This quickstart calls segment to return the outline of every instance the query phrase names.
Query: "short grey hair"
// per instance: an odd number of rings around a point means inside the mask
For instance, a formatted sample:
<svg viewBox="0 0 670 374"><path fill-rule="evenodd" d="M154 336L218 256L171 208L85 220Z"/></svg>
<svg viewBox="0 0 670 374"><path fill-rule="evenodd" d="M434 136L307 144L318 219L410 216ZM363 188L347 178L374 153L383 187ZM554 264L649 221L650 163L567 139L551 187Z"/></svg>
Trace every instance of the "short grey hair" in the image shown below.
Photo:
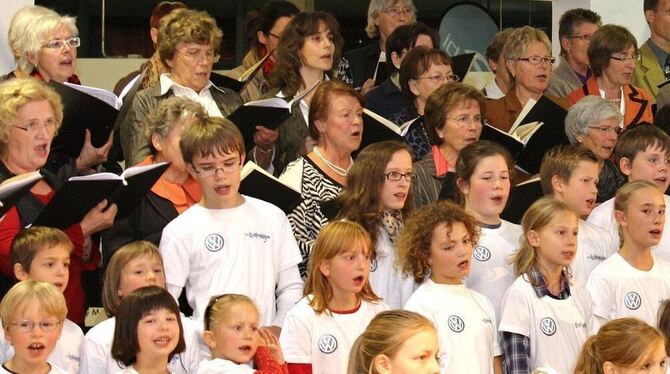
<svg viewBox="0 0 670 374"><path fill-rule="evenodd" d="M28 60L28 54L37 55L48 37L53 32L62 25L66 27L74 36L78 36L78 30L76 26L76 19L73 17L60 15L51 9L39 6L26 6L18 10L11 20L8 35L8 41L14 55L19 70L29 73L34 69L34 65Z"/></svg>
<svg viewBox="0 0 670 374"><path fill-rule="evenodd" d="M172 96L160 102L158 106L148 114L145 120L145 135L149 143L152 155L156 155L157 151L153 146L153 142L151 140L151 136L155 134L162 138L166 137L169 133L179 121L192 118L199 120L203 120L207 118L207 113L203 107L198 103L190 99L182 97Z"/></svg>
<svg viewBox="0 0 670 374"><path fill-rule="evenodd" d="M545 45L550 55L551 53L551 43L545 32L540 29L527 26L523 26L512 31L508 37L503 48L502 53L506 61L507 60L511 60L515 61L522 57L526 52L530 45L535 42L539 42Z"/></svg>
<svg viewBox="0 0 670 374"><path fill-rule="evenodd" d="M369 38L374 38L378 36L379 32L378 28L375 24L375 20L381 12L390 8L397 4L399 5L408 7L412 9L412 19L410 23L416 22L416 9L413 3L413 0L371 0L368 8L366 32Z"/></svg>
<svg viewBox="0 0 670 374"><path fill-rule="evenodd" d="M584 97L571 107L568 112L565 119L565 132L571 144L577 143L577 135L586 135L591 125L595 124L608 119L614 119L620 124L623 120L623 116L618 107L610 100L597 96L589 95Z"/></svg>

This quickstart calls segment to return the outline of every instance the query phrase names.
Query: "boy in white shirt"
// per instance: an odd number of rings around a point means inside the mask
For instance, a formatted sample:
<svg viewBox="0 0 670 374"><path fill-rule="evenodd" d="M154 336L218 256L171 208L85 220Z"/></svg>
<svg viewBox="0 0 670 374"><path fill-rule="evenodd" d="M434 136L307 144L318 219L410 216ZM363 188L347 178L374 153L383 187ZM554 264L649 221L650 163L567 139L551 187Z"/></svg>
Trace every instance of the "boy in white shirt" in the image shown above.
<svg viewBox="0 0 670 374"><path fill-rule="evenodd" d="M670 137L657 126L638 126L623 133L619 138L614 152L617 165L629 181L644 180L651 182L663 193L667 190L670 183L669 173L670 153ZM610 237L609 241L615 251L619 250L620 244L620 238L617 224L614 215L614 198L604 202L593 210L586 221L605 229ZM670 262L670 233L670 210L666 210L666 217L663 230L666 234L662 236L658 245L651 248L655 258ZM665 203L670 207L670 196L664 194Z"/></svg>
<svg viewBox="0 0 670 374"><path fill-rule="evenodd" d="M259 306L261 326L268 326L278 336L286 312L302 297L303 285L297 267L301 257L286 216L280 209L271 204L239 193L241 166L244 162L244 146L242 136L234 124L224 118L209 118L194 124L185 131L180 141L181 152L191 174L198 182L204 195L201 201L187 210L164 228L159 249L164 261L167 290L177 299L185 286L187 300L194 312L192 318L202 324L204 311L212 295L231 293L248 295Z"/></svg>
<svg viewBox="0 0 670 374"><path fill-rule="evenodd" d="M600 164L598 157L591 151L584 147L576 145L566 145L552 148L544 156L540 171L540 181L545 195L551 195L556 199L565 203L579 215L577 252L571 267L573 277L571 281L583 287L593 269L616 251L610 242L610 235L603 229L584 220L595 206L598 191L597 186L599 180Z"/></svg>

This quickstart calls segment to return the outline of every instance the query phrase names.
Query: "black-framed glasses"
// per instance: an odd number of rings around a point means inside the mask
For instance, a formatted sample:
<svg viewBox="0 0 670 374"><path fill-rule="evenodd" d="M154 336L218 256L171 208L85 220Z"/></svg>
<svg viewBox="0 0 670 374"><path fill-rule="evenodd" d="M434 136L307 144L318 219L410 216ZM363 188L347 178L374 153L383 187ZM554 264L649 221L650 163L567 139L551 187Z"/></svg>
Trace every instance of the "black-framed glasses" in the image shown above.
<svg viewBox="0 0 670 374"><path fill-rule="evenodd" d="M406 181L410 182L414 182L417 178L417 175L413 172L401 173L396 171L392 171L385 174L385 178L390 181L396 182L401 180L403 177Z"/></svg>
<svg viewBox="0 0 670 374"><path fill-rule="evenodd" d="M517 60L521 61L525 61L529 63L534 65L538 65L542 63L543 62L547 64L552 65L555 61L555 57L551 56L528 56L530 57L522 58L517 58Z"/></svg>
<svg viewBox="0 0 670 374"><path fill-rule="evenodd" d="M80 37L72 37L67 39L54 39L49 41L42 45L42 47L53 49L63 49L66 45L72 48L76 48L80 46L81 42Z"/></svg>
<svg viewBox="0 0 670 374"><path fill-rule="evenodd" d="M45 131L46 133L51 134L55 132L56 126L56 122L53 120L48 120L41 123L36 122L32 122L28 123L25 127L17 125L13 125L13 127L17 128L26 132L29 134L34 135L41 132L41 131Z"/></svg>
<svg viewBox="0 0 670 374"><path fill-rule="evenodd" d="M614 55L608 56L612 59L623 62L633 61L638 62L641 58L641 54L637 52L631 55L614 56Z"/></svg>
<svg viewBox="0 0 670 374"><path fill-rule="evenodd" d="M268 35L273 37L277 39L281 39L279 38L281 37L271 32L268 32Z"/></svg>
<svg viewBox="0 0 670 374"><path fill-rule="evenodd" d="M59 325L63 323L63 321L58 321L54 320L50 321L42 321L36 322L25 320L7 324L13 326L21 333L30 333L37 324L43 332L48 332L52 331Z"/></svg>
<svg viewBox="0 0 670 374"><path fill-rule="evenodd" d="M604 134L605 133L611 132L616 134L617 135L621 135L624 130L622 128L618 126L614 127L604 126L588 126L588 128Z"/></svg>
<svg viewBox="0 0 670 374"><path fill-rule="evenodd" d="M212 61L214 64L220 60L220 55L213 50L177 50L175 51L181 54L188 59L192 61L203 61L207 62Z"/></svg>
<svg viewBox="0 0 670 374"><path fill-rule="evenodd" d="M446 82L450 83L459 82L460 78L457 75L453 74L443 74L441 73L430 76L424 77L418 77L414 80L427 79L432 83L441 83Z"/></svg>
<svg viewBox="0 0 670 374"><path fill-rule="evenodd" d="M568 37L571 39L580 39L589 42L592 38L592 34L585 34L581 35L575 35Z"/></svg>
<svg viewBox="0 0 670 374"><path fill-rule="evenodd" d="M394 18L398 18L402 15L406 15L411 16L413 13L413 8L407 7L402 7L394 6L389 8L382 11L383 12L387 13Z"/></svg>
<svg viewBox="0 0 670 374"><path fill-rule="evenodd" d="M446 119L455 121L456 122L458 126L464 128L472 124L473 124L478 127L479 127L483 126L484 120L485 119L481 116L476 116L470 117L466 115L461 115L463 116L455 117L445 117Z"/></svg>
<svg viewBox="0 0 670 374"><path fill-rule="evenodd" d="M192 164L191 165L196 173L201 176L206 178L214 176L220 169L224 173L231 173L235 172L239 170L241 166L240 164L240 160L227 161L225 162L223 166L219 167L213 165L209 165L203 166L199 168Z"/></svg>

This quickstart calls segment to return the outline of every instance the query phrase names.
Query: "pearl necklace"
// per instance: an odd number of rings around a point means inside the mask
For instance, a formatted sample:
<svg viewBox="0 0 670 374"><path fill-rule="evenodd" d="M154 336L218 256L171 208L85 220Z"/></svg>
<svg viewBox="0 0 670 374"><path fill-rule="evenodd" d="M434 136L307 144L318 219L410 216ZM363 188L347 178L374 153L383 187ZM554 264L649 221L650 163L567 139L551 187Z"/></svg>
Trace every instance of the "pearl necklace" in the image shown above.
<svg viewBox="0 0 670 374"><path fill-rule="evenodd" d="M353 164L353 159L350 155L350 161L349 165L346 169L338 166L333 163L324 157L318 149L318 146L315 146L313 149L314 154L322 161L323 161L325 165L336 173L341 176L346 177Z"/></svg>

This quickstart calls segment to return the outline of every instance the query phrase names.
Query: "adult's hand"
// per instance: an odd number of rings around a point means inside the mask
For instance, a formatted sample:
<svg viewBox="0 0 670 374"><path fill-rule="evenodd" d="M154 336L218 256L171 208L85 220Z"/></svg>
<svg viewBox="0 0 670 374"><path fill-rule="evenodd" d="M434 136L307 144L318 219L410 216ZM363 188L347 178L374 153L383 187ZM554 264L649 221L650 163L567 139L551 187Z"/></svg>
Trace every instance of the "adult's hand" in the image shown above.
<svg viewBox="0 0 670 374"><path fill-rule="evenodd" d="M82 220L80 224L84 238L92 234L112 226L113 225L115 216L117 212L117 208L116 204L112 204L107 208L107 199L103 200L90 210Z"/></svg>
<svg viewBox="0 0 670 374"><path fill-rule="evenodd" d="M85 137L84 144L76 161L76 166L77 170L84 171L106 161L113 144L113 130L111 133L106 143L98 148L94 147L91 142L91 133L87 128L85 131Z"/></svg>

